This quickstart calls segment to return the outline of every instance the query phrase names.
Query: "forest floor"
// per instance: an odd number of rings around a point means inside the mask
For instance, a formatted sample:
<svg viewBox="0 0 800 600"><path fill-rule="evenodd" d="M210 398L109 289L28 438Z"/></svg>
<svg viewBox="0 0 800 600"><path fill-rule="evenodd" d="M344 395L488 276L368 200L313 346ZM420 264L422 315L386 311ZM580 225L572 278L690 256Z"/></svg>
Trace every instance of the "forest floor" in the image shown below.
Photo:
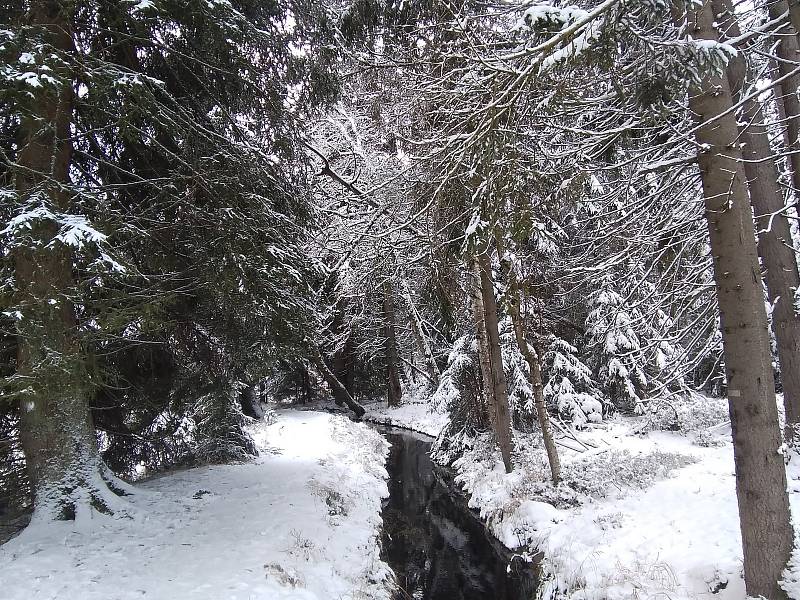
<svg viewBox="0 0 800 600"><path fill-rule="evenodd" d="M136 485L137 494L126 497L133 516L111 518L94 513L91 521L66 522L30 528L0 548L0 595L6 600L81 598L85 600L126 600L135 598L213 600L290 598L294 600L388 599L387 582L392 573L379 557L381 499L388 495L384 465L389 444L374 430L338 415L280 410L274 424L261 423L249 431L259 445L260 457L249 463L202 467L171 473Z"/></svg>
<svg viewBox="0 0 800 600"><path fill-rule="evenodd" d="M708 398L676 407L682 422L678 431L662 431L645 417L616 417L570 436L559 436L563 483L556 489L548 482L549 472L539 433L516 433L516 469L508 475L490 437L469 440L463 456L453 464L457 474L456 482L471 494L470 506L480 511L492 532L508 547L522 554L542 551L546 586L576 600L647 598L738 600L745 597L732 447L725 400ZM388 409L385 404L368 406L368 417L436 435L443 424L441 415L420 403ZM786 469L795 529L800 531L800 456L792 453ZM800 599L800 553L795 551L785 585L792 598Z"/></svg>
<svg viewBox="0 0 800 600"><path fill-rule="evenodd" d="M431 405L426 399L418 400L412 399L394 407L388 407L385 402L365 404L366 413L363 418L367 421L388 425L394 425L431 436L436 437L448 422L448 415L431 409Z"/></svg>

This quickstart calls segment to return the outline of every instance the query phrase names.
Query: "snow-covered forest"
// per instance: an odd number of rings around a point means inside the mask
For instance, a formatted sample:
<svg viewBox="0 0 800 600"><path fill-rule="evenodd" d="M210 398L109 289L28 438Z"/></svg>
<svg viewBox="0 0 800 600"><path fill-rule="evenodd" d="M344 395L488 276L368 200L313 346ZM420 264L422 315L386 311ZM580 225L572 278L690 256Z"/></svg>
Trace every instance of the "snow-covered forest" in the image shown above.
<svg viewBox="0 0 800 600"><path fill-rule="evenodd" d="M537 0L8 0L0 5L0 596L11 598L297 599L610 600L637 598L800 599L800 437L800 4L795 0Z"/></svg>

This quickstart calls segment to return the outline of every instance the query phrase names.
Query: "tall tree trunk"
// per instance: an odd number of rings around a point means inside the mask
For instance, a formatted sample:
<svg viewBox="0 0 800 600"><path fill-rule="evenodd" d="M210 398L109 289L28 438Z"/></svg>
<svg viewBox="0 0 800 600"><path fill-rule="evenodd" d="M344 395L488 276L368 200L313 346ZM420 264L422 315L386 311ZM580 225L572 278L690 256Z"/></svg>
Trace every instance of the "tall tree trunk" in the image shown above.
<svg viewBox="0 0 800 600"><path fill-rule="evenodd" d="M551 472L551 478L554 485L558 484L561 478L560 473L560 461L543 396L543 386L541 373L540 352L538 348L533 348L528 342L520 309L521 303L520 287L516 275L511 266L504 258L505 254L500 235L496 235L495 239L503 269L508 281L508 292L509 296L508 309L511 318L517 344L528 365L528 377L534 396L534 401L537 417L541 430Z"/></svg>
<svg viewBox="0 0 800 600"><path fill-rule="evenodd" d="M352 331L345 331L345 311L344 300L340 298L336 302L334 318L330 328L335 336L347 335L340 349L335 351L331 361L330 368L335 377L344 387L352 398L353 392L353 360ZM334 391L334 399L337 405L344 405L343 397Z"/></svg>
<svg viewBox="0 0 800 600"><path fill-rule="evenodd" d="M343 346L335 352L331 364L331 369L337 378L342 384L351 397L354 392L354 362L353 351L352 334L348 332ZM337 396L336 400L337 404L342 404Z"/></svg>
<svg viewBox="0 0 800 600"><path fill-rule="evenodd" d="M523 322L519 311L517 299L515 304L510 304L509 309L515 333L515 337L529 368L529 379L533 392L537 417L541 430L551 472L551 479L555 486L561 481L560 468L560 461L543 396L543 386L541 373L540 352L529 345L524 334Z"/></svg>
<svg viewBox="0 0 800 600"><path fill-rule="evenodd" d="M76 288L73 273L73 253L71 247L54 240L60 226L53 217L38 219L29 234L33 243L14 249L14 258L17 298L22 314L18 324L18 356L17 375L27 382L20 403L20 437L35 498L35 520L77 519L93 510L112 513L116 499L100 478L107 473L99 458L89 407L89 390L78 333L78 325L72 296ZM70 209L69 174L72 148L70 134L74 98L72 73L60 59L48 65L60 82L55 85L35 88L28 112L23 114L20 125L20 149L15 180L16 189L24 210L43 208L52 214L65 213ZM66 54L73 51L71 16L61 2L40 0L30 3L27 24L41 27L49 44Z"/></svg>
<svg viewBox="0 0 800 600"><path fill-rule="evenodd" d="M353 411L357 418L361 418L366 412L364 408L357 402L353 398L347 389L332 371L328 367L323 358L319 349L315 344L311 343L310 361L316 368L331 389L332 393L337 404L346 405Z"/></svg>
<svg viewBox="0 0 800 600"><path fill-rule="evenodd" d="M477 288L474 300L476 323L479 327L478 335L482 373L488 401L490 419L499 445L506 472L510 473L513 469L512 455L513 447L510 413L508 401L507 385L504 372L500 345L497 309L492 280L490 259L487 253L483 251L474 263Z"/></svg>
<svg viewBox="0 0 800 600"><path fill-rule="evenodd" d="M775 91L777 102L786 121L785 138L787 149L790 153L787 159L791 170L795 198L800 201L800 132L800 99L797 94L800 83L800 74L790 75L800 60L800 43L797 36L799 24L793 18L791 26L784 27L783 31L778 37L778 43L775 50L777 58L776 63L779 78L788 77L783 82L779 83ZM773 19L777 19L789 10L789 5L786 0L778 0L768 4L769 16ZM796 12L798 5L797 0L792 0Z"/></svg>
<svg viewBox="0 0 800 600"><path fill-rule="evenodd" d="M312 398L312 393L309 373L306 365L302 363L301 367L302 391L302 396L301 396L303 404L306 404L310 402Z"/></svg>
<svg viewBox="0 0 800 600"><path fill-rule="evenodd" d="M737 145L738 131L730 89L726 78L708 74L699 89L691 91L689 105L698 125L696 142L709 149L700 153L699 160L721 322L736 473L736 485L743 545L745 582L748 595L756 597L760 595L773 600L786 597L778 583L793 547L783 458L778 451L781 441L777 412L766 315L751 211L740 153ZM689 15L687 32L695 39L719 41L711 5L707 0L702 6L694 6Z"/></svg>
<svg viewBox="0 0 800 600"><path fill-rule="evenodd" d="M779 17L788 11L791 24L796 36L800 33L800 0L784 0L775 4L778 8L773 17L772 5L770 5L770 17L775 18Z"/></svg>
<svg viewBox="0 0 800 600"><path fill-rule="evenodd" d="M773 304L772 321L781 373L786 419L786 440L792 440L795 427L800 421L800 319L795 313L793 305L795 291L800 287L800 276L792 243L790 224L784 210L784 201L777 168L770 145L761 103L754 98L743 101L740 132L745 172L758 232L758 252L764 271L769 300ZM741 34L730 0L712 0L713 11L728 38L736 38ZM742 95L747 65L740 53L730 61L727 74L734 101ZM789 37L796 49L797 41L793 35ZM797 104L796 94L792 94L792 103ZM792 119L796 135L797 119Z"/></svg>
<svg viewBox="0 0 800 600"><path fill-rule="evenodd" d="M399 375L399 360L396 336L395 312L393 294L393 287L388 280L384 285L383 307L385 326L385 352L387 367L387 402L389 406L396 406L400 403L402 392Z"/></svg>

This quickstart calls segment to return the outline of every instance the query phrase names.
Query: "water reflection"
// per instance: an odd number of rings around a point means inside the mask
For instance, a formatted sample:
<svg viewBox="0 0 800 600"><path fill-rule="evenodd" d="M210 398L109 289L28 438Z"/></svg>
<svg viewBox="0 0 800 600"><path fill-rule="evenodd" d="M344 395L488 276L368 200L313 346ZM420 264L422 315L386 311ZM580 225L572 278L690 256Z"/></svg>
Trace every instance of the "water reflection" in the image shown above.
<svg viewBox="0 0 800 600"><path fill-rule="evenodd" d="M536 582L531 569L527 565L520 569L508 569L508 556L497 551L484 527L457 498L451 497L449 489L437 477L428 454L430 446L429 438L393 429L383 429L392 446L387 463L390 496L383 507L384 530L383 557L394 570L402 590L397 595L397 600L412 598L422 600L520 600L534 597Z"/></svg>

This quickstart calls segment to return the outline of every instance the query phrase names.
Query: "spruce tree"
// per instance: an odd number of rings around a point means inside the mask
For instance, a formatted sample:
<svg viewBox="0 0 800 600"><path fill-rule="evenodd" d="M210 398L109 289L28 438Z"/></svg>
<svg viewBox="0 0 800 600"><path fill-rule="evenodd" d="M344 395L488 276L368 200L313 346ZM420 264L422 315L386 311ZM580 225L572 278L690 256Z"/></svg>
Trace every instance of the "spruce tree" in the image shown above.
<svg viewBox="0 0 800 600"><path fill-rule="evenodd" d="M278 355L278 345L299 347L309 316L309 282L315 270L302 249L311 216L304 191L307 173L297 147L301 120L317 107L335 98L337 89L333 73L335 24L321 7L305 2L91 2L79 0L40 0L4 7L0 111L2 119L4 243L12 251L3 255L3 309L16 326L17 358L3 385L20 416L20 433L36 498L36 513L43 518L72 518L91 508L109 512L119 505L99 477L107 472L97 453L94 427L97 422L113 437L127 432L89 414L92 406L113 408L120 422L149 431L160 415L177 424L221 377L225 390L263 375L262 359ZM172 370L155 390L149 377L138 379L143 387L117 386L126 366L121 362L141 344L159 344Z"/></svg>

